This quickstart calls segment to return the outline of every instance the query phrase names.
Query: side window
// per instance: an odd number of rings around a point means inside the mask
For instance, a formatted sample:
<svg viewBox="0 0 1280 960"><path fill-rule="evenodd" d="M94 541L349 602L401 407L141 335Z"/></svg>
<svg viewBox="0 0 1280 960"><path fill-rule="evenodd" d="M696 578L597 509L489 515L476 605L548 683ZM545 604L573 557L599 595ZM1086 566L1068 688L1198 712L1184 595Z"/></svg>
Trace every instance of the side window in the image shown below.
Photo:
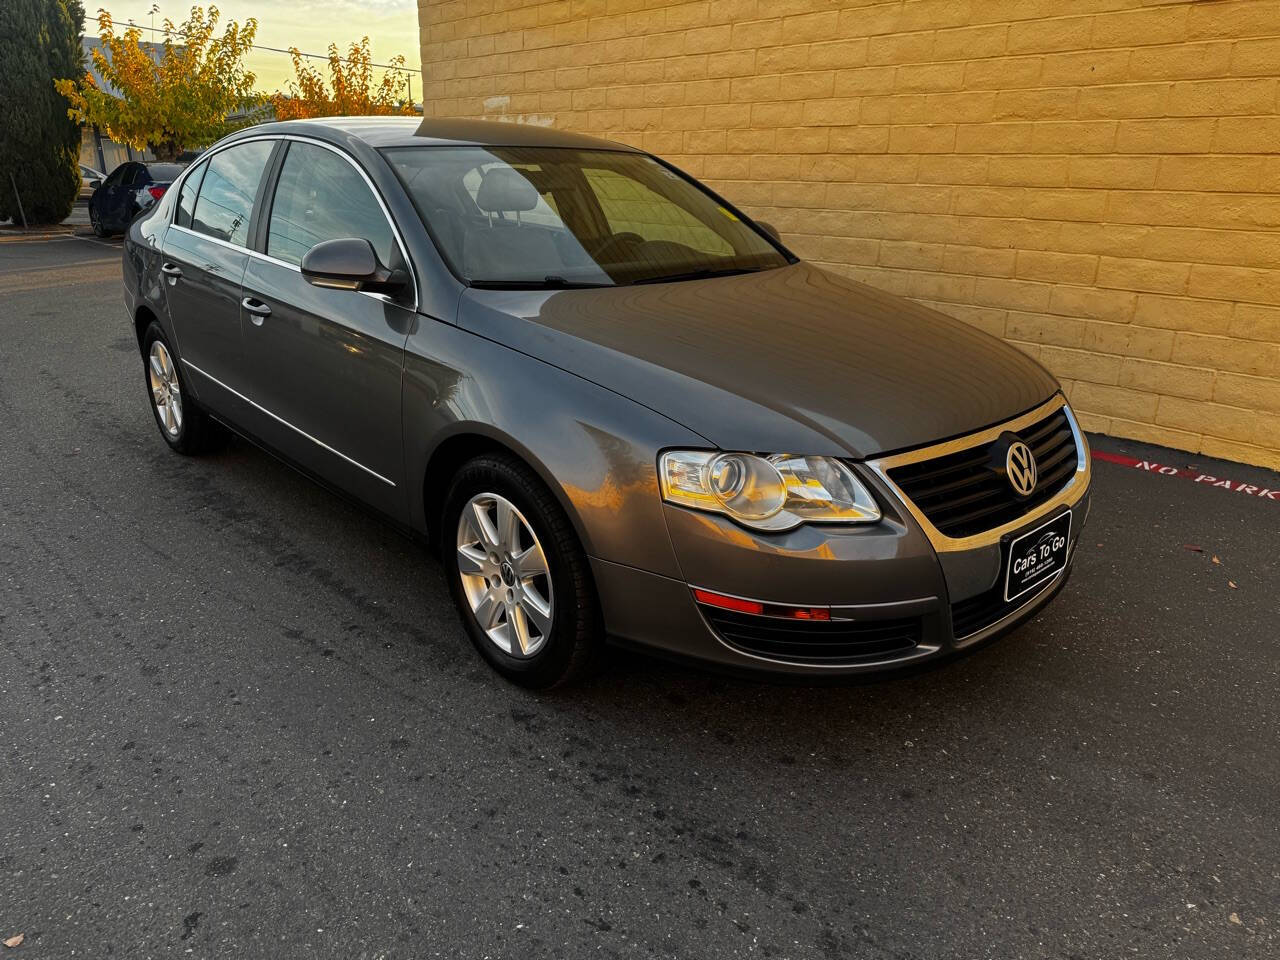
<svg viewBox="0 0 1280 960"><path fill-rule="evenodd" d="M708 255L724 256L733 255L734 247L709 227L679 206L666 200L643 184L615 170L586 167L584 174L598 201L613 234L628 232L637 234L647 241L665 241L678 243Z"/></svg>
<svg viewBox="0 0 1280 960"><path fill-rule="evenodd" d="M127 173L129 173L128 164L116 167L106 179L105 185L111 187L119 185Z"/></svg>
<svg viewBox="0 0 1280 960"><path fill-rule="evenodd" d="M219 152L210 159L200 186L190 229L241 246L246 246L254 198L274 145L273 141L260 140L234 146Z"/></svg>
<svg viewBox="0 0 1280 960"><path fill-rule="evenodd" d="M207 164L201 164L188 175L184 180L178 200L174 224L191 229L196 198Z"/></svg>
<svg viewBox="0 0 1280 960"><path fill-rule="evenodd" d="M327 240L356 237L369 240L382 264L390 264L394 240L391 228L378 202L357 170L343 157L328 149L299 141L290 143L279 177L271 210L266 251L268 255L296 265L313 246Z"/></svg>

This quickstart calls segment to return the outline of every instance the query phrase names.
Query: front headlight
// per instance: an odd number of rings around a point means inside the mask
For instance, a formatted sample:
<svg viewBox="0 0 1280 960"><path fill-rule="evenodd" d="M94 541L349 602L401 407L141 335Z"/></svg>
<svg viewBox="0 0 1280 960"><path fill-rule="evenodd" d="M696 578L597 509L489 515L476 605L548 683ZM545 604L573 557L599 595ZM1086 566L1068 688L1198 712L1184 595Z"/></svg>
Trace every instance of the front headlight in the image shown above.
<svg viewBox="0 0 1280 960"><path fill-rule="evenodd" d="M764 457L751 454L676 450L661 454L659 470L663 499L674 504L723 514L746 526L765 531L787 531L807 522L826 523L865 523L879 521L881 514L876 501L846 465L832 458L782 454Z"/></svg>

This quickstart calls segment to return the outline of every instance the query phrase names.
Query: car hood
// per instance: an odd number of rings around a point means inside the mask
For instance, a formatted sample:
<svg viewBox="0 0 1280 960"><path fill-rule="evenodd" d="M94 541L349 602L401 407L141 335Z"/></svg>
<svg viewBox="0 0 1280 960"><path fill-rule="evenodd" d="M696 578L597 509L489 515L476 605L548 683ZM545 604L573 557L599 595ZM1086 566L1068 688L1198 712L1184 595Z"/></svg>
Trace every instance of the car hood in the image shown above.
<svg viewBox="0 0 1280 960"><path fill-rule="evenodd" d="M460 302L459 325L625 395L688 427L721 449L862 457L908 448L970 432L1016 416L1050 398L1059 386L1038 363L998 339L930 309L804 263L758 273L675 283L556 291L468 290Z"/></svg>

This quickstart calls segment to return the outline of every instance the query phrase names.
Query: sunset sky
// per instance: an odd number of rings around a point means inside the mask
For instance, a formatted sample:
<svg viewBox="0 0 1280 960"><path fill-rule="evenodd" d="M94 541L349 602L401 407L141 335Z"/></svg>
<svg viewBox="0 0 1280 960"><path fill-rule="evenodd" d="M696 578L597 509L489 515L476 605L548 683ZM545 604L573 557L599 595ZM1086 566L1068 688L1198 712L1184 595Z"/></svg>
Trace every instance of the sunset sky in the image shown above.
<svg viewBox="0 0 1280 960"><path fill-rule="evenodd" d="M222 14L221 22L257 17L259 26L255 44L283 48L295 46L305 52L324 54L332 41L345 49L349 43L369 35L374 62L384 63L397 54L403 54L410 68L420 67L416 0L237 0L226 0L214 4ZM152 24L150 0L109 0L102 2L86 1L85 33L96 36L98 7L106 8L118 24L130 19L145 27ZM258 50L247 61L257 75L259 89L267 93L282 87L293 74L289 55ZM166 16L178 23L185 19L191 4L162 2L154 20L158 28ZM420 78L414 74L413 98L420 102L422 93ZM161 36L144 30L145 37Z"/></svg>

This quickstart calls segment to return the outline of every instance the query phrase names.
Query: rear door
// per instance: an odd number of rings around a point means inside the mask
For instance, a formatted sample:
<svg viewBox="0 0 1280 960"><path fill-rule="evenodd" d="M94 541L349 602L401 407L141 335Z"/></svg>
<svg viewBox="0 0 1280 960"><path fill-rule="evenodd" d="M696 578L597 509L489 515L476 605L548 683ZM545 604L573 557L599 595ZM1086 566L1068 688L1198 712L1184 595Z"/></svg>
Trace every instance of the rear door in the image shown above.
<svg viewBox="0 0 1280 960"><path fill-rule="evenodd" d="M253 431L313 473L395 517L405 519L407 503L402 486L401 382L404 346L416 317L413 284L395 297L313 286L303 278L298 265L311 247L325 240L356 237L369 240L382 264L407 269L406 255L377 193L354 160L338 150L314 142L295 140L286 143L273 195L265 210L258 245L265 257L252 257L243 280L245 303L242 325L251 396L262 409L256 416Z"/></svg>
<svg viewBox="0 0 1280 960"><path fill-rule="evenodd" d="M256 198L261 188L265 171L277 140L253 140L218 151L184 179L172 226L164 233L162 267L168 311L174 329L179 353L198 398L216 411L238 420L237 394L243 395L246 383L240 334L241 284L249 258L248 243Z"/></svg>

